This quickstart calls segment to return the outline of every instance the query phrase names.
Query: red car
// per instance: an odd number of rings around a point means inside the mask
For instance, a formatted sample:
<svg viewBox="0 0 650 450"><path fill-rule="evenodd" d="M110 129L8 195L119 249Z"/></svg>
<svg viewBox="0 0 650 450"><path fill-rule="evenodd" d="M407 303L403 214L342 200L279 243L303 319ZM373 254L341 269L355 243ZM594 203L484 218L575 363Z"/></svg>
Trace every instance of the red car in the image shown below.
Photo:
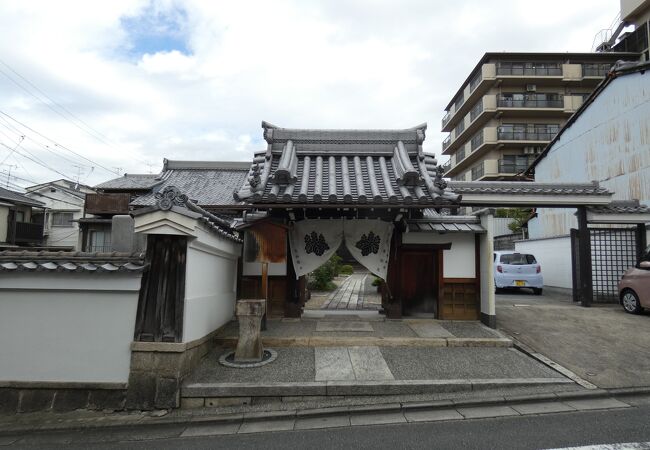
<svg viewBox="0 0 650 450"><path fill-rule="evenodd" d="M644 308L650 308L650 247L648 247L640 261L636 266L627 270L622 277L618 284L620 302L626 312L634 314L638 314L642 312Z"/></svg>

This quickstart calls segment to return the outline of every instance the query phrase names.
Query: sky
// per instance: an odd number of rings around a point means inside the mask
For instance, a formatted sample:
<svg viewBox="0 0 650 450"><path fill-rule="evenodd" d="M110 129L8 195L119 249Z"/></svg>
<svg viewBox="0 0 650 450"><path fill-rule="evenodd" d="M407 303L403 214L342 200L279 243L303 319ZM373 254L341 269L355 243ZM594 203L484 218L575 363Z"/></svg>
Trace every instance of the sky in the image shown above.
<svg viewBox="0 0 650 450"><path fill-rule="evenodd" d="M428 122L425 150L439 156L444 133L439 130L446 105L485 51L591 52L595 34L611 25L619 11L618 0L547 0L541 3L527 0L344 0L202 1L146 0L72 1L0 0L0 186L14 189L64 177L91 185L128 173L159 173L164 159L242 161L251 160L253 152L265 149L261 126L262 119L285 128L406 128Z"/></svg>

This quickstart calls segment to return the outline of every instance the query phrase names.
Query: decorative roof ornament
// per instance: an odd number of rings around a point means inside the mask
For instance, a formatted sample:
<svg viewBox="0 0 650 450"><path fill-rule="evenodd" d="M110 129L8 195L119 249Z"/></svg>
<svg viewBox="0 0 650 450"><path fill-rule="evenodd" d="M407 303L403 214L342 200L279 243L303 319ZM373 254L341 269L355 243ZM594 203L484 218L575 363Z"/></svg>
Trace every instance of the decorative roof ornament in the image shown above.
<svg viewBox="0 0 650 450"><path fill-rule="evenodd" d="M250 177L249 178L249 183L251 187L254 190L259 186L261 182L260 169L259 164L255 163L252 168L252 172Z"/></svg>
<svg viewBox="0 0 650 450"><path fill-rule="evenodd" d="M177 187L173 186L166 186L162 192L160 191L155 194L156 202L157 207L164 211L169 210L174 206L185 206L188 201L187 195L181 193L181 192Z"/></svg>
<svg viewBox="0 0 650 450"><path fill-rule="evenodd" d="M447 181L443 179L443 175L445 171L443 167L442 166L438 166L435 168L435 172L434 185L438 188L442 190L446 189L448 185Z"/></svg>

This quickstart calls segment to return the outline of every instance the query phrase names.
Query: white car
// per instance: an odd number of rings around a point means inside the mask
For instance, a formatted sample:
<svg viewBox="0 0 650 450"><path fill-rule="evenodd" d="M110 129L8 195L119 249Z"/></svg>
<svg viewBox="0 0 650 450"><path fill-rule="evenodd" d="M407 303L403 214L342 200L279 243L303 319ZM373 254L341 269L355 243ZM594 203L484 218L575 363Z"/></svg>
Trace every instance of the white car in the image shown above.
<svg viewBox="0 0 650 450"><path fill-rule="evenodd" d="M494 254L494 273L495 287L497 291L506 288L528 288L532 289L535 295L541 295L543 287L543 277L541 273L541 266L532 254L520 253L512 251L496 251Z"/></svg>

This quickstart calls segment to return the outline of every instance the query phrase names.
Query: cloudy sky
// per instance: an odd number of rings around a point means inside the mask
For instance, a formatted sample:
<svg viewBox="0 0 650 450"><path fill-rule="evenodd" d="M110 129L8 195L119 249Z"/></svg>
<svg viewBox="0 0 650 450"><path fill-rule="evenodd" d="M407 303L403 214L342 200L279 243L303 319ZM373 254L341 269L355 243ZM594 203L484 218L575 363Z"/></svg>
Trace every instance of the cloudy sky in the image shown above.
<svg viewBox="0 0 650 450"><path fill-rule="evenodd" d="M525 0L443 0L177 1L65 1L0 0L0 186L6 187L7 173L11 169L10 188L65 177L93 185L122 173L159 173L163 159L249 160L253 152L264 148L260 124L263 119L284 127L337 128L403 128L429 122L425 150L438 154L444 135L439 131L445 105L485 51L590 51L597 31L610 26L620 7L617 0L547 0L538 3Z"/></svg>

